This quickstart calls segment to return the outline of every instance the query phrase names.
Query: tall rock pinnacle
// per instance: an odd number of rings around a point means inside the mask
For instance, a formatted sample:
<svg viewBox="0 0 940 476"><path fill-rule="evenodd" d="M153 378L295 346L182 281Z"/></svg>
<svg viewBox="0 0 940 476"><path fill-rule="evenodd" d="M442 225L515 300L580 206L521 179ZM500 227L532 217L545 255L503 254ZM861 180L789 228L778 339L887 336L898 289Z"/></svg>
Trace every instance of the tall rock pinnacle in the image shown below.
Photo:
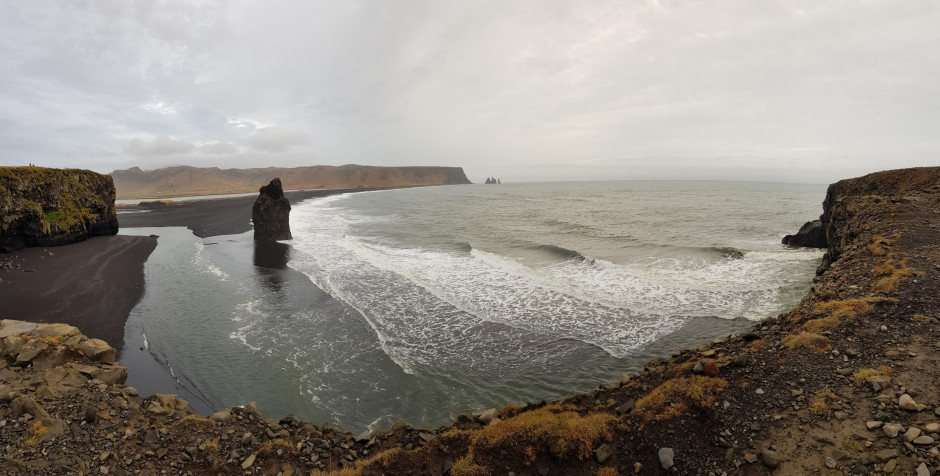
<svg viewBox="0 0 940 476"><path fill-rule="evenodd" d="M284 195L280 178L274 178L268 185L260 187L259 196L254 203L252 211L252 218L254 226L254 239L258 241L275 241L292 239L289 224L289 215L291 208L289 201Z"/></svg>

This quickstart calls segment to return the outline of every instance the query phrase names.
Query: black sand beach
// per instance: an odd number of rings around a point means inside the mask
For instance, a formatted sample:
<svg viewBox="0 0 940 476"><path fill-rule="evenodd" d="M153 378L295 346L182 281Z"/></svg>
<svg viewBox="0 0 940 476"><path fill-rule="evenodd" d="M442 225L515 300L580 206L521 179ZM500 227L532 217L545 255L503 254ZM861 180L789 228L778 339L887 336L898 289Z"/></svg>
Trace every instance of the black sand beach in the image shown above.
<svg viewBox="0 0 940 476"><path fill-rule="evenodd" d="M23 319L37 322L66 323L77 327L88 336L112 342L122 342L125 319L144 293L144 279L143 264L156 246L157 239L149 237L117 236L94 237L79 243L59 247L29 248L0 256L0 317L7 319Z"/></svg>

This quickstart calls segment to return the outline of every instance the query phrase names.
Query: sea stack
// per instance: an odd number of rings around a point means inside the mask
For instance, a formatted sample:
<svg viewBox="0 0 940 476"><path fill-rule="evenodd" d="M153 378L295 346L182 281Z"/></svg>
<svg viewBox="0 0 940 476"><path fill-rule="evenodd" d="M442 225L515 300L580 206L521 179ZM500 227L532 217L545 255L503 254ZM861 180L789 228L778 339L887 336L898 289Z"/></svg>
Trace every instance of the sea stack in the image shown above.
<svg viewBox="0 0 940 476"><path fill-rule="evenodd" d="M252 211L252 218L254 226L254 239L258 241L275 241L292 239L289 224L289 215L291 207L288 199L285 198L280 178L274 178L269 184L261 187L259 196L254 203Z"/></svg>

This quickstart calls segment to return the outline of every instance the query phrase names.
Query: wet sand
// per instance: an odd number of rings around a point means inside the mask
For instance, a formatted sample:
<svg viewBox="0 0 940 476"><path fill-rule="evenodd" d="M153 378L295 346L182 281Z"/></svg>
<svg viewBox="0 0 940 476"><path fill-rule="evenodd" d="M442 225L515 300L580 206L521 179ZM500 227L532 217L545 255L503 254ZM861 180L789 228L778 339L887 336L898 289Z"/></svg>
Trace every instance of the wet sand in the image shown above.
<svg viewBox="0 0 940 476"><path fill-rule="evenodd" d="M0 254L0 317L38 322L65 323L75 326L88 336L112 342L122 342L124 331L124 323L129 313L145 292L144 263L156 246L157 240L151 237L119 236L94 237L82 242L59 247L45 247L29 248L6 254Z"/></svg>

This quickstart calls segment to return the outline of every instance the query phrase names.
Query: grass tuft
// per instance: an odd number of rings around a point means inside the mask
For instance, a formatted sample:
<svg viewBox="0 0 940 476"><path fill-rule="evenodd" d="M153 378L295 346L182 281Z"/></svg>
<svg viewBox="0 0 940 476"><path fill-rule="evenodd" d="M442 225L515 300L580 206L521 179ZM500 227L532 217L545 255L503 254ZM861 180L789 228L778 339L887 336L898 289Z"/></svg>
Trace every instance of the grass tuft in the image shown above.
<svg viewBox="0 0 940 476"><path fill-rule="evenodd" d="M534 450L534 454L549 453L559 459L574 458L581 460L590 458L595 443L602 438L610 438L610 431L608 427L615 419L612 415L605 413L592 413L582 416L575 412L556 405L550 405L531 411L522 413L514 417L485 427L474 434L470 449L473 454L486 454L508 451L515 454L521 459L531 459Z"/></svg>
<svg viewBox="0 0 940 476"><path fill-rule="evenodd" d="M490 474L488 470L483 466L473 463L473 456L472 452L466 455L455 462L454 466L451 468L450 473L453 476L486 476Z"/></svg>
<svg viewBox="0 0 940 476"><path fill-rule="evenodd" d="M818 334L807 332L801 332L798 334L791 334L784 337L781 344L788 349L805 348L811 349L820 352L828 352L831 348L830 340L826 337Z"/></svg>
<svg viewBox="0 0 940 476"><path fill-rule="evenodd" d="M823 415L828 414L831 409L828 402L837 399L836 395L827 388L816 393L810 403L809 410L816 415Z"/></svg>
<svg viewBox="0 0 940 476"><path fill-rule="evenodd" d="M861 369L853 374L853 378L856 384L860 385L865 382L871 382L874 376L881 375L892 376L892 369L887 366L881 366L876 369L871 368Z"/></svg>
<svg viewBox="0 0 940 476"><path fill-rule="evenodd" d="M635 406L634 413L642 416L645 421L669 419L683 414L690 410L701 410L711 407L714 403L717 396L727 387L727 381L720 378L713 378L694 375L686 378L676 378L668 380L639 400Z"/></svg>
<svg viewBox="0 0 940 476"><path fill-rule="evenodd" d="M39 444L42 440L42 436L50 432L44 425L41 420L37 420L29 427L28 431L31 437L26 440L26 444L29 446L35 446Z"/></svg>

